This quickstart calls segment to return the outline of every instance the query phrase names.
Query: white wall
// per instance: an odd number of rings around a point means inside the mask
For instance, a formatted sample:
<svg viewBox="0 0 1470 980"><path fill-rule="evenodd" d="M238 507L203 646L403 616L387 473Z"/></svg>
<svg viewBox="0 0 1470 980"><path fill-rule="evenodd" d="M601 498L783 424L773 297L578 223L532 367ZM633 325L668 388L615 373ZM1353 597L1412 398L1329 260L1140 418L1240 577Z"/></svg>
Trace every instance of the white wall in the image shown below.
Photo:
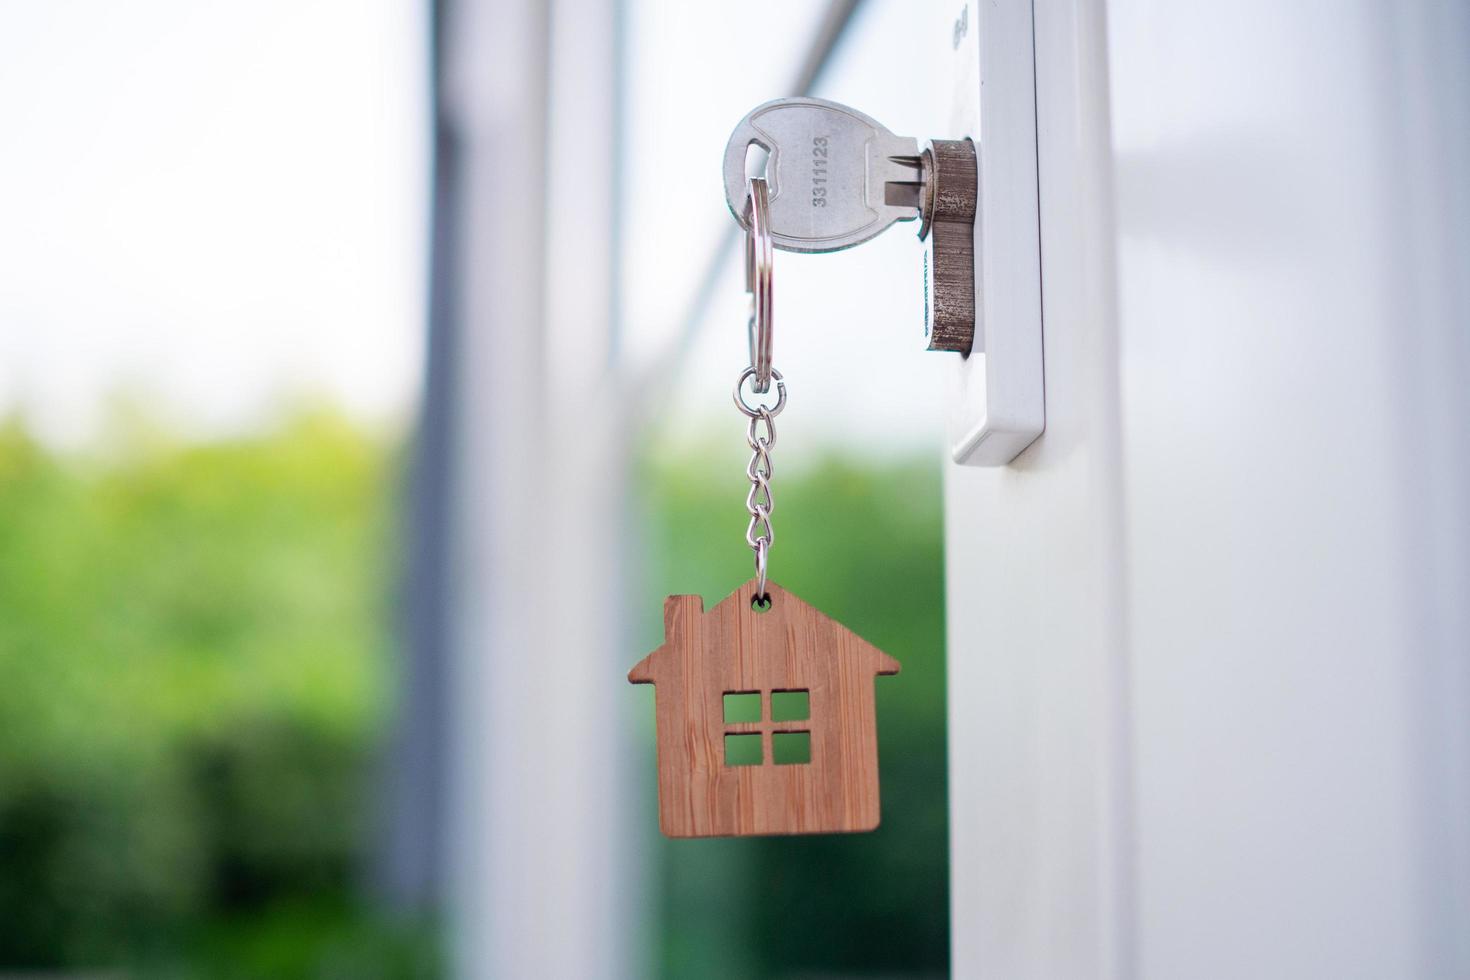
<svg viewBox="0 0 1470 980"><path fill-rule="evenodd" d="M948 517L955 964L956 976L1347 977L1449 976L1470 973L1465 923L1470 921L1470 665L1470 414L1469 167L1470 25L1463 7L1422 3L1178 5L1082 1L1035 5L1048 431L1010 469L948 471Z"/></svg>

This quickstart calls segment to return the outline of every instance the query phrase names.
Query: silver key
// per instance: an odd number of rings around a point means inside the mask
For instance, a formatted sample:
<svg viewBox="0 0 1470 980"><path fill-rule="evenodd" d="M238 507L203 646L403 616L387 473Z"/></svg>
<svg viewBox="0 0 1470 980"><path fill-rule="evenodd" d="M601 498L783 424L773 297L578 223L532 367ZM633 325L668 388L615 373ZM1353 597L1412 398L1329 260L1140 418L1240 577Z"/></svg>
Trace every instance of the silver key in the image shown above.
<svg viewBox="0 0 1470 980"><path fill-rule="evenodd" d="M773 100L754 109L737 125L726 147L723 171L727 204L742 228L746 227L747 155L753 144L769 153L765 174L769 189L769 209L772 243L783 250L808 253L831 252L851 247L873 238L895 222L917 218L921 191L920 154L916 139L897 136L866 115L835 102L805 97Z"/></svg>

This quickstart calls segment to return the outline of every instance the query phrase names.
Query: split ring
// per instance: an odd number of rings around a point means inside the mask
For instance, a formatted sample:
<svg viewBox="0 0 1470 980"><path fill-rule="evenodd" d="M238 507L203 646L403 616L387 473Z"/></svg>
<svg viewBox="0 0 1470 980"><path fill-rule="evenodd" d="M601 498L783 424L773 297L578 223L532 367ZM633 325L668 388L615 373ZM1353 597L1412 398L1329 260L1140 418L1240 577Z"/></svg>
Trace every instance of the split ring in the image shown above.
<svg viewBox="0 0 1470 980"><path fill-rule="evenodd" d="M767 559L769 542L761 538L755 549L755 564L757 584L753 602L762 603L769 603L770 599L766 586L767 580Z"/></svg>
<svg viewBox="0 0 1470 980"><path fill-rule="evenodd" d="M752 365L743 370L738 378L732 394L736 407L747 417L753 419L761 417L764 406L753 407L745 401L743 390L744 385L747 380L755 377L757 369ZM772 368L771 377L775 380L778 398L775 405L765 410L773 418L781 413L785 406L787 397L786 390L781 373Z"/></svg>
<svg viewBox="0 0 1470 980"><path fill-rule="evenodd" d="M751 366L754 370L754 393L763 394L769 392L773 369L773 250L769 217L768 185L764 178L757 177L748 179L745 249L745 267L747 291L752 298L748 323L748 338Z"/></svg>

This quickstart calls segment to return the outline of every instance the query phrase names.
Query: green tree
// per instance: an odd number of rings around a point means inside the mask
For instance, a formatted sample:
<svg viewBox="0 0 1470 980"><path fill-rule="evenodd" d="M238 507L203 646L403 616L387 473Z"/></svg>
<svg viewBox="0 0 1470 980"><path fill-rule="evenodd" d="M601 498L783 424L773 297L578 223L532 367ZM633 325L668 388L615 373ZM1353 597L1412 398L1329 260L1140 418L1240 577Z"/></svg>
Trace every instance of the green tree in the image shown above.
<svg viewBox="0 0 1470 980"><path fill-rule="evenodd" d="M147 963L223 975L200 965L211 948L229 946L248 962L254 934L263 948L280 947L273 909L293 902L305 918L347 933L363 841L367 780L385 711L393 465L383 446L330 414L317 412L257 438L189 447L136 425L107 456L65 457L46 452L13 420L0 433L0 800L0 964L33 967ZM275 958L273 976L316 975L321 942Z"/></svg>

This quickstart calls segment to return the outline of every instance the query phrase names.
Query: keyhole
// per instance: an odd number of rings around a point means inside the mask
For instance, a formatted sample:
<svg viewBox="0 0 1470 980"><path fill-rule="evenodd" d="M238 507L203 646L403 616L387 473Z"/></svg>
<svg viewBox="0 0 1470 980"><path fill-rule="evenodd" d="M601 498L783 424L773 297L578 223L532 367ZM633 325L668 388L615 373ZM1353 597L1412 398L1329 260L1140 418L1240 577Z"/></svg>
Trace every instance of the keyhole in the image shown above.
<svg viewBox="0 0 1470 980"><path fill-rule="evenodd" d="M745 161L745 176L747 180L754 178L767 178L767 174L770 152L767 148L756 142L752 142L747 145Z"/></svg>

